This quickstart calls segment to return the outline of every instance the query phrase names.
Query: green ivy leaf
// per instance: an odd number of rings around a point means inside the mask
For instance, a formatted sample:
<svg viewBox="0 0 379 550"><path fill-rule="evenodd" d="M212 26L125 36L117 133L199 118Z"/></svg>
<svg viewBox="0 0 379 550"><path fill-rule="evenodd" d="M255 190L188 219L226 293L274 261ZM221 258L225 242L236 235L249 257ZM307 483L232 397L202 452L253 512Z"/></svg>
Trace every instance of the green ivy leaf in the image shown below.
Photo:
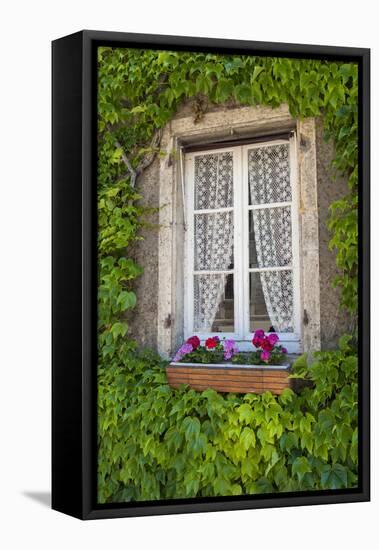
<svg viewBox="0 0 379 550"><path fill-rule="evenodd" d="M312 469L308 461L305 457L301 456L301 457L296 458L292 465L292 475L296 475L298 479L300 483L303 479L306 473L311 473Z"/></svg>
<svg viewBox="0 0 379 550"><path fill-rule="evenodd" d="M255 434L253 430L247 427L246 427L242 430L241 434L240 439L246 451L251 447L255 447L256 443L256 438Z"/></svg>
<svg viewBox="0 0 379 550"><path fill-rule="evenodd" d="M348 483L347 472L346 468L339 463L332 465L325 465L322 470L321 479L321 484L324 489L335 489L346 488Z"/></svg>

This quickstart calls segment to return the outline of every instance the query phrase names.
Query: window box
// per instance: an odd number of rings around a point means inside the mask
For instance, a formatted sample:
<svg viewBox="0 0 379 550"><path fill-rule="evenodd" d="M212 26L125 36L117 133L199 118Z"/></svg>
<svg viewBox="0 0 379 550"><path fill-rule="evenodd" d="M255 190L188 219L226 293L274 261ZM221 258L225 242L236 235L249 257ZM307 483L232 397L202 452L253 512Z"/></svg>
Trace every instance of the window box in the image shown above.
<svg viewBox="0 0 379 550"><path fill-rule="evenodd" d="M238 393L262 393L266 391L270 391L274 394L280 394L286 388L290 387L290 364L274 365L242 365L229 363L211 364L199 364L191 363L171 362L166 368L166 372L169 385L174 388L178 388L182 383L197 391L202 391L210 388L223 393L229 392Z"/></svg>

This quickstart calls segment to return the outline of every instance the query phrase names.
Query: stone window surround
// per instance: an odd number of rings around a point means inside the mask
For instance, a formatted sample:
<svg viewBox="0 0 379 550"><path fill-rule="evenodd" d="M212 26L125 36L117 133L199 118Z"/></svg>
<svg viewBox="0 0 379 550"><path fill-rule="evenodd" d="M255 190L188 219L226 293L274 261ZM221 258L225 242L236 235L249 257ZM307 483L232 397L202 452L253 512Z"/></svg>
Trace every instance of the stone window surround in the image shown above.
<svg viewBox="0 0 379 550"><path fill-rule="evenodd" d="M215 111L206 113L199 122L194 123L193 115L173 118L165 127L162 135L161 149L168 153L160 158L159 175L159 237L157 347L162 357L170 357L183 341L184 287L184 236L183 197L181 179L180 147L187 144L210 143L223 139L254 137L291 130L296 130L299 196L300 299L301 309L301 345L303 351L314 351L320 349L320 299L317 188L316 153L316 127L314 118L295 119L290 115L287 105L274 109L259 106L231 108L221 107Z"/></svg>

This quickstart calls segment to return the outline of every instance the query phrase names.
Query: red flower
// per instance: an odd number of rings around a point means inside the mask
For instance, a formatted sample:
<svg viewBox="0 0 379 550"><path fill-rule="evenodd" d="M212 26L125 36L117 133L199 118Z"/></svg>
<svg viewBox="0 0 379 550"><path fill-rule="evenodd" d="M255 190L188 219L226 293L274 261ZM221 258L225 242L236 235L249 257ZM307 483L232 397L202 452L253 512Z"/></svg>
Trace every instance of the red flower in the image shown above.
<svg viewBox="0 0 379 550"><path fill-rule="evenodd" d="M219 338L217 337L211 337L206 340L205 345L207 349L212 349L216 347L219 342Z"/></svg>
<svg viewBox="0 0 379 550"><path fill-rule="evenodd" d="M255 336L252 341L253 345L257 348L259 348L261 347L263 342L264 342L264 338L259 337Z"/></svg>
<svg viewBox="0 0 379 550"><path fill-rule="evenodd" d="M200 340L197 336L193 336L189 338L188 338L186 342L187 343L192 345L194 351L196 349L200 346Z"/></svg>
<svg viewBox="0 0 379 550"><path fill-rule="evenodd" d="M268 338L265 338L262 343L261 346L261 348L265 351L271 351L273 349L274 345L270 342Z"/></svg>

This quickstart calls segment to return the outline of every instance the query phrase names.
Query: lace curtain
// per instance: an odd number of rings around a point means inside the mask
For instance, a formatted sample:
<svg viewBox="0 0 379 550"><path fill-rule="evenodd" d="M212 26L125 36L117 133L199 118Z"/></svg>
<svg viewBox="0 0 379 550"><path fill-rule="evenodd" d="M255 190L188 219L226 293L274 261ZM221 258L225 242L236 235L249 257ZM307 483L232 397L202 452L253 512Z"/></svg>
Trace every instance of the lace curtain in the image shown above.
<svg viewBox="0 0 379 550"><path fill-rule="evenodd" d="M214 321L225 291L227 274L216 272L228 270L232 262L233 250L233 210L220 212L196 213L194 224L195 251L194 264L195 271L208 271L203 274L195 274L194 287L194 330L200 332L211 332ZM233 207L233 157L231 152L215 153L195 157L195 210L210 210Z"/></svg>
<svg viewBox="0 0 379 550"><path fill-rule="evenodd" d="M250 196L250 204L259 205L291 201L290 171L289 164L289 145L281 144L252 149L248 153L248 173ZM258 268L282 267L291 266L292 262L292 243L291 210L290 206L277 206L270 208L252 209L253 224ZM293 292L292 269L284 270L260 271L260 279L267 311L274 330L278 332L293 332Z"/></svg>

